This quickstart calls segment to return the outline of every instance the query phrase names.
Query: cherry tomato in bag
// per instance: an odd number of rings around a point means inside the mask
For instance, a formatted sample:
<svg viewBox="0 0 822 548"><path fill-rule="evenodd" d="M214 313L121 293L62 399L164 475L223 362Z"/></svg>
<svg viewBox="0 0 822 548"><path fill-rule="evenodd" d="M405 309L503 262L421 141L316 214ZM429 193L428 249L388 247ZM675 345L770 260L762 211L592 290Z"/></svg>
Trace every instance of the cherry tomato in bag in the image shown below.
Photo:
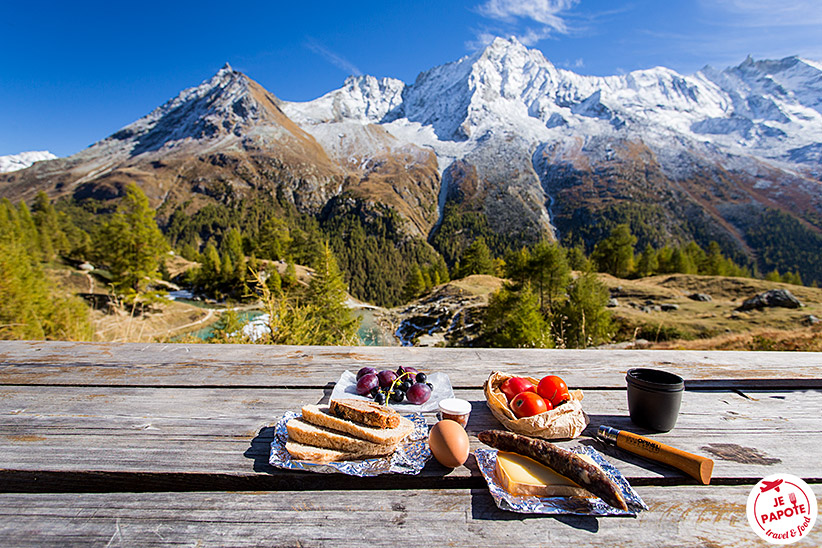
<svg viewBox="0 0 822 548"><path fill-rule="evenodd" d="M517 418L530 417L547 411L551 409L544 399L534 392L527 391L521 393L514 397L510 404L511 409Z"/></svg>
<svg viewBox="0 0 822 548"><path fill-rule="evenodd" d="M501 384L500 389L506 397L509 404L519 393L528 391L532 392L536 392L536 387L530 380L520 377L511 377Z"/></svg>

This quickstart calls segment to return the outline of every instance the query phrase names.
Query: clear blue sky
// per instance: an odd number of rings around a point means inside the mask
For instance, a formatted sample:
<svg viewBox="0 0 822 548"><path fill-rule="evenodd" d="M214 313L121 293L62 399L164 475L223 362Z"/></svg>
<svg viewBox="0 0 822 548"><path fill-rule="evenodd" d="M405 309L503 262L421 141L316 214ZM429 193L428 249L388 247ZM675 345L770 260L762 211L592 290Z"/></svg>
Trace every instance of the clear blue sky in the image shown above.
<svg viewBox="0 0 822 548"><path fill-rule="evenodd" d="M284 100L307 101L339 87L347 75L356 73L395 77L411 83L419 72L473 52L494 35L516 36L528 46L539 48L556 65L584 74L609 75L662 65L688 75L708 64L721 68L738 64L749 54L758 59L799 55L822 62L822 4L817 0L630 0L489 0L282 2L145 1L141 2L30 2L11 0L0 13L0 156L28 150L49 150L60 156L73 154L144 115L181 91L211 76L227 61Z"/></svg>

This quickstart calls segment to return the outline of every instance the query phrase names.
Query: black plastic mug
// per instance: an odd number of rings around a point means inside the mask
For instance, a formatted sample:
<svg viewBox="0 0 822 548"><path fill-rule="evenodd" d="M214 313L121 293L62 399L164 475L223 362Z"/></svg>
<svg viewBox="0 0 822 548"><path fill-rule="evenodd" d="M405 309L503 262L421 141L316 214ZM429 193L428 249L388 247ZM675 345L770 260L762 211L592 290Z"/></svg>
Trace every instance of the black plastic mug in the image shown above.
<svg viewBox="0 0 822 548"><path fill-rule="evenodd" d="M626 377L628 405L631 421L640 427L660 432L667 432L675 426L679 412L685 380L677 375L665 371L643 368L637 368L628 370Z"/></svg>

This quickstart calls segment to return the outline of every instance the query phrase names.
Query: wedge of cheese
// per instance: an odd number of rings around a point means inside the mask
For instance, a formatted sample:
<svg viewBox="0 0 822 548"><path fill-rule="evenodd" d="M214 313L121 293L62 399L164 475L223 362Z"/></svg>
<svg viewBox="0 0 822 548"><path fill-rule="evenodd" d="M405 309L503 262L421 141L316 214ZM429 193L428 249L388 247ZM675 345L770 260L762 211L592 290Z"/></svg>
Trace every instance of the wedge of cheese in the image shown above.
<svg viewBox="0 0 822 548"><path fill-rule="evenodd" d="M593 497L591 493L565 477L558 474L549 468L527 457L514 453L498 451L495 469L497 479L504 489L512 494L518 495L543 497L566 496ZM596 464L586 455L579 455L591 464Z"/></svg>

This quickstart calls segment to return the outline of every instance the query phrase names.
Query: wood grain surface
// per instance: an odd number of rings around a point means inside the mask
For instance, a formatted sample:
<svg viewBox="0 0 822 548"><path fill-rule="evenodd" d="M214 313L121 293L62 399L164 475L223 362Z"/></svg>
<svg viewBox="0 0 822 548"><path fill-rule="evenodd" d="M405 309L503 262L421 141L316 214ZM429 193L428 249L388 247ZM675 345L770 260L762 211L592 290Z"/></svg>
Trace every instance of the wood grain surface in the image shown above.
<svg viewBox="0 0 822 548"><path fill-rule="evenodd" d="M822 495L822 415L822 353L528 350L302 347L223 345L104 344L12 341L0 343L0 546L165 546L169 545L286 546L395 546L399 543L436 546L497 546L568 543L578 546L762 546L748 526L743 510L750 488L762 477L779 472L800 476ZM637 518L539 517L502 512L496 508L473 458L454 471L431 460L420 475L368 478L293 472L273 468L267 463L274 424L286 411L298 411L303 404L326 402L340 373L366 365L394 369L400 364L448 374L456 394L474 405L468 429L472 449L482 446L475 437L480 430L501 427L486 406L481 386L492 370L535 376L560 374L572 388L581 388L590 425L579 439L558 442L561 446L592 445L623 473L651 507ZM633 426L628 416L624 374L631 367L654 367L677 373L687 381L676 428L661 435ZM688 452L711 457L715 463L712 485L704 486L676 471L603 444L593 437L601 423L642 434ZM822 546L821 524L797 546Z"/></svg>
<svg viewBox="0 0 822 548"><path fill-rule="evenodd" d="M2 341L0 345L0 383L11 384L161 386L244 386L277 387L323 386L336 380L345 369L355 371L364 366L395 369L400 362L420 369L447 372L456 388L479 388L492 370L539 373L549 371L563 377L571 385L583 388L625 388L625 371L634 367L660 368L682 375L688 388L757 388L765 381L769 388L822 388L822 353L694 351L481 349L370 347L301 347L258 345L163 344Z"/></svg>
<svg viewBox="0 0 822 548"><path fill-rule="evenodd" d="M0 494L0 536L8 546L31 547L96 546L212 546L339 547L362 546L395 548L399 545L440 547L581 546L727 547L740 548L767 546L751 530L744 512L750 486L738 486L721 488L686 486L676 488L648 486L635 488L650 509L633 518L523 515L498 510L486 489L415 490L386 490L376 495L370 491L300 492L260 493L205 492L189 493L32 494ZM818 526L795 547L808 548L822 545L822 531Z"/></svg>

